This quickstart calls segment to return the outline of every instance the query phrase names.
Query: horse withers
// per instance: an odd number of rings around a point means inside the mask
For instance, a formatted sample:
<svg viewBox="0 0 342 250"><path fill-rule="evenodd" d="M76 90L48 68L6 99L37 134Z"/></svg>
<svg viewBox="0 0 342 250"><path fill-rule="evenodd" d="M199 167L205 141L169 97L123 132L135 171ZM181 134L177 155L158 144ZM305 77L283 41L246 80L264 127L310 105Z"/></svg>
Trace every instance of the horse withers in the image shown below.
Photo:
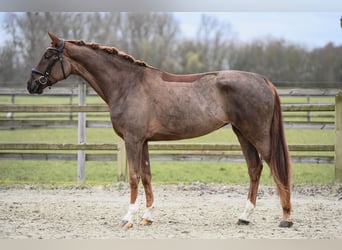
<svg viewBox="0 0 342 250"><path fill-rule="evenodd" d="M49 33L52 42L36 67L32 69L27 86L28 91L32 94L42 94L45 88L49 87L73 74L78 75L87 81L97 93L108 104L112 124L115 131L125 142L129 169L130 199L129 208L121 223L121 227L128 228L133 226L134 216L138 211L137 197L138 193L138 185L141 179L145 191L146 199L146 210L139 224L150 225L153 220L154 199L151 182L151 174L148 147L148 141L173 140L191 138L207 134L230 123L239 141L248 167L250 182L246 206L237 224L248 224L255 206L261 172L263 167L262 159L268 164L276 184L283 212L283 217L279 225L281 227L291 227L291 162L285 137L279 96L274 86L267 78L254 73L230 70L187 75L175 75L150 66L115 48L77 40L63 40Z"/></svg>

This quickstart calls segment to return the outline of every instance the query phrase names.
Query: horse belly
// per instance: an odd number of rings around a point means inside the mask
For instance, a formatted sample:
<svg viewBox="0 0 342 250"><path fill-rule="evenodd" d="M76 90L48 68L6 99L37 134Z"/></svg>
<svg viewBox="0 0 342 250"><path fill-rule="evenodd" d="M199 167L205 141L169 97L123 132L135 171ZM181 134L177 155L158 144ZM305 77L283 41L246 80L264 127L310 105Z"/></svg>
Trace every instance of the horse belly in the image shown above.
<svg viewBox="0 0 342 250"><path fill-rule="evenodd" d="M228 123L225 118L223 114L218 111L209 111L209 109L193 108L189 107L175 109L175 107L169 108L168 111L158 115L158 118L152 119L154 120L151 124L150 128L152 128L152 135L150 140L175 140L192 138L204 135L209 133L223 126Z"/></svg>

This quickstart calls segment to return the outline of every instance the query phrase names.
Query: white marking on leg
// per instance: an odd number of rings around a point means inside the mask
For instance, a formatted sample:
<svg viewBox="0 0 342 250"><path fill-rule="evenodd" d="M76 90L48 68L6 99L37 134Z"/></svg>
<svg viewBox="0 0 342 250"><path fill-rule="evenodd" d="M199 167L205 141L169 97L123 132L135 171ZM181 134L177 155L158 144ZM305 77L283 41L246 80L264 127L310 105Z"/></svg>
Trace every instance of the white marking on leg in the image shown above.
<svg viewBox="0 0 342 250"><path fill-rule="evenodd" d="M129 223L133 223L133 219L134 215L138 212L139 206L137 202L134 204L130 204L128 210L127 214L123 217L123 221L128 221Z"/></svg>
<svg viewBox="0 0 342 250"><path fill-rule="evenodd" d="M150 221L153 221L153 213L155 206L154 208L154 204L151 204L153 205L147 208L146 209L146 210L142 218Z"/></svg>
<svg viewBox="0 0 342 250"><path fill-rule="evenodd" d="M250 200L247 200L244 212L242 214L239 218L241 220L245 221L249 221L249 218L250 216L253 212L255 207L254 204L252 204Z"/></svg>

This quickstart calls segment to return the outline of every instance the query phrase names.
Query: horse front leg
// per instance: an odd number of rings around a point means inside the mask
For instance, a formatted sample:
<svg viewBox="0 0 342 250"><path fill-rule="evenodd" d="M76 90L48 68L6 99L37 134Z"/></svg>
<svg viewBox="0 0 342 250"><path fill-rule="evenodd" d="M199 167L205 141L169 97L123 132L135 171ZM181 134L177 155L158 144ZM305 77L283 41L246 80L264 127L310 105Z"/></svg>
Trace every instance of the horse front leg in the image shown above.
<svg viewBox="0 0 342 250"><path fill-rule="evenodd" d="M152 189L151 180L151 175L150 164L148 148L148 142L146 141L143 145L142 159L141 164L141 177L145 192L146 200L146 210L144 214L140 223L140 225L148 225L152 224L153 220L152 216L153 214L154 206L153 201L154 203L154 198Z"/></svg>
<svg viewBox="0 0 342 250"><path fill-rule="evenodd" d="M129 139L125 138L125 144L127 156L128 165L129 169L129 174L130 196L130 202L128 210L126 214L121 221L120 226L126 229L133 227L133 219L137 212L138 212L139 206L137 202L138 191L138 187L141 175L140 174L140 167L142 156L142 152L143 144L137 140Z"/></svg>

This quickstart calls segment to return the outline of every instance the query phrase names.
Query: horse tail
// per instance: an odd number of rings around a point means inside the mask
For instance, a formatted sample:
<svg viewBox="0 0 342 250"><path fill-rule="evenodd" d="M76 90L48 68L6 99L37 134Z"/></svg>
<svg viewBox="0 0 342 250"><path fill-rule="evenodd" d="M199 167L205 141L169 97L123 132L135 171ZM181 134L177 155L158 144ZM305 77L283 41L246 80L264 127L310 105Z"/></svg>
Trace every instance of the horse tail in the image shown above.
<svg viewBox="0 0 342 250"><path fill-rule="evenodd" d="M270 166L271 172L277 185L280 190L279 195L290 196L291 176L291 162L287 144L286 142L284 130L283 119L281 107L280 100L279 96L273 84L269 80L265 79L268 84L272 90L274 94L274 109L271 127L271 143L270 160L269 164Z"/></svg>

